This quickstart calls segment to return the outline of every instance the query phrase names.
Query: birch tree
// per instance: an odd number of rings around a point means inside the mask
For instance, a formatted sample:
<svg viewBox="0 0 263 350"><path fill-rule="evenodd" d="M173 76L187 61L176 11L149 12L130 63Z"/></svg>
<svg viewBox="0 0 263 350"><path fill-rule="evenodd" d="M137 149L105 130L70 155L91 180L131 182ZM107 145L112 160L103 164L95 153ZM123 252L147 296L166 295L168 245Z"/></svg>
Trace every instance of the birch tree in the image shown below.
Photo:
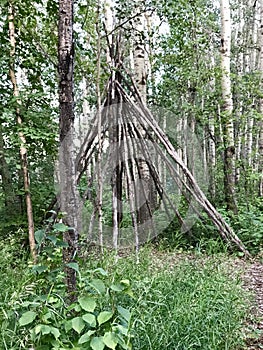
<svg viewBox="0 0 263 350"><path fill-rule="evenodd" d="M149 60L146 48L146 39L147 23L145 15L143 12L143 4L141 0L136 0L134 3L134 7L138 14L134 19L133 28L134 31L133 36L133 48L132 57L133 61L131 65L134 69L134 77L137 88L140 94L141 100L144 105L147 101L147 81ZM148 164L145 159L138 159L137 162L138 172L140 181L140 185L137 189L137 197L140 198L139 202L143 203L138 210L137 221L138 219L138 224L142 224L151 218L155 203L155 195L152 189L152 181ZM142 135L146 134L141 128Z"/></svg>
<svg viewBox="0 0 263 350"><path fill-rule="evenodd" d="M31 253L34 263L36 263L36 248L34 234L34 224L32 202L31 200L30 183L28 167L27 144L25 136L22 130L23 123L22 119L21 110L22 104L21 102L19 89L15 70L16 42L15 35L14 10L13 4L10 1L9 6L9 11L8 16L9 26L10 52L10 63L9 72L10 78L13 88L13 94L16 100L17 107L16 108L17 123L20 129L18 136L19 136L20 146L20 155L22 167L26 205L28 226L29 240L30 249Z"/></svg>
<svg viewBox="0 0 263 350"><path fill-rule="evenodd" d="M235 197L235 171L234 158L235 152L234 137L233 114L233 104L231 87L230 66L231 42L231 20L229 0L221 0L221 8L220 6L221 14L221 65L222 75L221 79L222 93L222 115L224 131L224 181L225 193L227 208L235 213L237 212L237 207Z"/></svg>

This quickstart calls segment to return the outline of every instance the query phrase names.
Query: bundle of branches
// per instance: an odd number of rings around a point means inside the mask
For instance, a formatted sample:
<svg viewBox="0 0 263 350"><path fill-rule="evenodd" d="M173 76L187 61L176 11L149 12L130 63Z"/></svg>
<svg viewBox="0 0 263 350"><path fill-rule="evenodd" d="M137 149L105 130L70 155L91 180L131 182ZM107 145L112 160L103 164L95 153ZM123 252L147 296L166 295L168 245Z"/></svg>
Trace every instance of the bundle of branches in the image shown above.
<svg viewBox="0 0 263 350"><path fill-rule="evenodd" d="M78 182L85 183L88 173L88 180L86 190L83 194L83 198L86 203L84 213L84 227L88 232L88 240L99 242L96 233L99 219L103 225L103 239L100 243L118 248L133 244L138 248L140 244L154 237L164 229L175 216L183 227L186 223L179 211L182 193L195 214L199 215L198 207L203 210L214 224L225 241L238 247L245 255L250 256L248 252L241 241L209 201L199 186L194 176L181 159L172 143L158 124L154 116L141 99L132 77L119 63L113 70L106 89L105 97L99 119L96 114L93 123L79 152L76 162ZM102 168L102 175L100 179L103 183L103 195L102 214L97 221L98 207L102 200L96 192L96 170L98 165ZM164 181L160 173L160 169L166 169L168 180ZM102 156L97 165L99 148Z"/></svg>

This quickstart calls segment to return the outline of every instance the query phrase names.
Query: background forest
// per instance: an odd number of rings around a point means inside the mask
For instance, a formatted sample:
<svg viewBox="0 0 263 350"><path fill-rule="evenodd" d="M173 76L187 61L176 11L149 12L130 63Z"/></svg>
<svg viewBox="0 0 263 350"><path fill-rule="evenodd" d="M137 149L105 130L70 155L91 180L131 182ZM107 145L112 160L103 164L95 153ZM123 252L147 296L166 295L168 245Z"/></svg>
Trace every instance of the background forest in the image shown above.
<svg viewBox="0 0 263 350"><path fill-rule="evenodd" d="M54 1L2 0L0 10L0 41L1 45L0 84L0 223L1 247L0 270L2 275L0 297L1 349L164 349L248 349L250 339L256 339L261 347L261 330L254 326L256 316L249 316L250 297L242 287L242 270L238 259L249 255L261 260L263 229L263 118L263 0L179 1L110 1L66 0ZM80 228L78 196L81 198L83 220ZM112 143L121 149L116 159L112 155ZM141 179L142 187L135 187L136 179ZM112 176L105 175L112 167Z"/></svg>

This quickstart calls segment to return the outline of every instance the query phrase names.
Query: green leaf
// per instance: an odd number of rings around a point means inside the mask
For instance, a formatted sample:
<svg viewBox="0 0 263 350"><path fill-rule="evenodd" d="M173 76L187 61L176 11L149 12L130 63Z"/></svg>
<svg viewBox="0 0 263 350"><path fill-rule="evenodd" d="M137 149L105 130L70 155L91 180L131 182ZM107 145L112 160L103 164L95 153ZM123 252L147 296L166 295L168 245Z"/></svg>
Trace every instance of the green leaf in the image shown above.
<svg viewBox="0 0 263 350"><path fill-rule="evenodd" d="M71 320L69 321L68 319L66 322L65 320L64 326L66 334L67 333L72 329L72 324Z"/></svg>
<svg viewBox="0 0 263 350"><path fill-rule="evenodd" d="M51 327L47 325L41 325L41 332L43 335L48 334L52 333L51 332Z"/></svg>
<svg viewBox="0 0 263 350"><path fill-rule="evenodd" d="M92 339L90 343L91 348L94 350L103 350L105 346L105 345L103 341L103 337L96 337L92 338Z"/></svg>
<svg viewBox="0 0 263 350"><path fill-rule="evenodd" d="M113 330L115 330L119 332L125 336L129 335L128 334L128 328L123 326L123 325L118 324L117 326L113 327Z"/></svg>
<svg viewBox="0 0 263 350"><path fill-rule="evenodd" d="M45 236L45 230L40 230L36 231L34 235L35 235L35 239L38 244L40 245L42 242Z"/></svg>
<svg viewBox="0 0 263 350"><path fill-rule="evenodd" d="M120 281L120 283L128 287L129 285L130 287L130 281L128 279L124 279Z"/></svg>
<svg viewBox="0 0 263 350"><path fill-rule="evenodd" d="M129 310L124 308L120 306L117 307L117 308L120 315L128 322L130 321L131 315L131 314Z"/></svg>
<svg viewBox="0 0 263 350"><path fill-rule="evenodd" d="M93 331L89 330L88 332L82 335L79 339L78 344L82 344L88 342L90 340L90 336L94 334L96 331Z"/></svg>
<svg viewBox="0 0 263 350"><path fill-rule="evenodd" d="M111 290L115 291L116 292L122 292L125 288L123 285L119 284L114 284L110 286Z"/></svg>
<svg viewBox="0 0 263 350"><path fill-rule="evenodd" d="M49 235L45 237L47 238L47 239L51 241L54 245L56 245L57 239L58 238L54 235Z"/></svg>
<svg viewBox="0 0 263 350"><path fill-rule="evenodd" d="M92 312L94 311L96 307L96 303L95 299L87 296L83 296L83 297L78 298L78 301L82 309L86 310L84 311Z"/></svg>
<svg viewBox="0 0 263 350"><path fill-rule="evenodd" d="M104 335L103 340L104 344L109 348L114 350L116 347L118 343L118 339L117 341L115 334L111 332L106 332Z"/></svg>
<svg viewBox="0 0 263 350"><path fill-rule="evenodd" d="M34 272L38 272L36 273L41 274L43 272L47 271L48 267L44 265L36 265L34 267L33 265L32 271Z"/></svg>
<svg viewBox="0 0 263 350"><path fill-rule="evenodd" d="M106 311L102 311L102 313L101 311L97 318L98 320L99 325L100 325L106 322L110 319L112 318L113 314L113 312Z"/></svg>
<svg viewBox="0 0 263 350"><path fill-rule="evenodd" d="M98 272L103 276L107 276L108 274L108 272L101 268L96 268L98 269L93 270L93 272Z"/></svg>
<svg viewBox="0 0 263 350"><path fill-rule="evenodd" d="M51 333L54 335L55 339L58 339L60 335L60 331L55 327L51 327Z"/></svg>
<svg viewBox="0 0 263 350"><path fill-rule="evenodd" d="M72 319L72 327L79 335L84 328L85 326L85 324L82 318L80 317L76 317Z"/></svg>
<svg viewBox="0 0 263 350"><path fill-rule="evenodd" d="M45 313L42 317L42 320L46 323L50 323L50 321L48 320L50 320L52 316L50 312Z"/></svg>
<svg viewBox="0 0 263 350"><path fill-rule="evenodd" d="M24 326L33 322L35 319L37 315L37 313L32 311L28 311L24 313L23 313L19 320L19 324L20 326Z"/></svg>
<svg viewBox="0 0 263 350"><path fill-rule="evenodd" d="M93 314L87 313L88 314L84 314L82 317L84 321L88 323L91 327L96 327L96 318Z"/></svg>
<svg viewBox="0 0 263 350"><path fill-rule="evenodd" d="M106 288L105 285L102 280L98 279L94 279L88 284L92 287L100 294L104 294L106 292Z"/></svg>
<svg viewBox="0 0 263 350"><path fill-rule="evenodd" d="M66 266L69 267L77 272L79 272L79 267L78 263L72 262L71 263L67 263Z"/></svg>
<svg viewBox="0 0 263 350"><path fill-rule="evenodd" d="M68 231L68 226L67 226L62 223L57 223L53 225L54 230L55 230L59 232L64 232Z"/></svg>
<svg viewBox="0 0 263 350"><path fill-rule="evenodd" d="M38 324L35 328L34 331L35 329L35 333L36 335L40 333L41 331L41 334L43 329L45 333L45 331L47 332L44 334L48 334L49 333L48 329L50 329L50 327L46 325L42 324Z"/></svg>

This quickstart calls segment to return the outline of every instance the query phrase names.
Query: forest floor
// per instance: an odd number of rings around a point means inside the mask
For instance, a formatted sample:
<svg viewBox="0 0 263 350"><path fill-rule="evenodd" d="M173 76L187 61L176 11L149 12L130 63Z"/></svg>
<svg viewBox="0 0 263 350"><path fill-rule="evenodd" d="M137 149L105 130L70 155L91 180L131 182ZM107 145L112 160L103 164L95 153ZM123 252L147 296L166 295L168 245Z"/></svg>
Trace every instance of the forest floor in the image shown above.
<svg viewBox="0 0 263 350"><path fill-rule="evenodd" d="M242 258L235 257L228 259L223 258L226 269L233 278L241 278L244 289L249 292L251 299L250 314L244 326L246 337L246 348L241 350L258 350L263 349L263 262L263 257L259 257L256 259L247 260ZM187 255L170 254L165 257L167 267L172 266L179 262L181 259L192 260L196 260L196 255L187 254ZM155 265L162 266L164 259L160 253L158 258L158 253L154 252ZM210 256L203 256L199 258L204 263L212 257Z"/></svg>
<svg viewBox="0 0 263 350"><path fill-rule="evenodd" d="M254 298L253 302L251 306L251 320L248 320L248 329L251 333L252 337L248 336L246 340L247 345L247 349L252 350L263 349L263 265L260 261L256 260L249 262L242 260L237 261L237 266L241 266L244 272L243 276L244 288L248 290L252 294Z"/></svg>

